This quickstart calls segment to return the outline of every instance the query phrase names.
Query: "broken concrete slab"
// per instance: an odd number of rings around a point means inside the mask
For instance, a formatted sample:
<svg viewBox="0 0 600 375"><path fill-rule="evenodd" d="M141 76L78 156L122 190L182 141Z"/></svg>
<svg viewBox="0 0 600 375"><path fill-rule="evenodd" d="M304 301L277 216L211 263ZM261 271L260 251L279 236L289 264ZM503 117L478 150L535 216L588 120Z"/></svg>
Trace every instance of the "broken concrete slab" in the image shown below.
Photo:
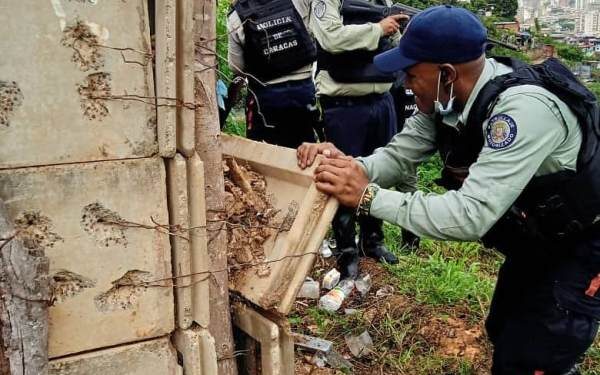
<svg viewBox="0 0 600 375"><path fill-rule="evenodd" d="M191 259L193 276L191 280L192 308L192 319L203 328L207 328L210 322L210 318L209 293L210 274L208 273L210 262L208 251L206 224L206 213L205 190L204 168L203 163L197 153L194 153L192 157L187 160L188 194L189 202L190 230Z"/></svg>
<svg viewBox="0 0 600 375"><path fill-rule="evenodd" d="M0 12L0 32L14 37L0 39L0 51L11 51L9 59L0 59L0 95L7 96L14 105L0 111L0 167L5 168L151 156L157 153L156 113L146 1L74 1L56 0L48 1L24 0L15 2Z"/></svg>
<svg viewBox="0 0 600 375"><path fill-rule="evenodd" d="M177 234L170 237L172 252L173 273L175 277L175 287L177 322L179 328L186 329L190 327L192 323L192 290L189 286L191 282L191 276L192 271L190 246L191 240L189 232L190 224L188 208L188 184L185 158L177 153L173 159L167 159L168 193L168 200L171 231L176 230Z"/></svg>
<svg viewBox="0 0 600 375"><path fill-rule="evenodd" d="M234 284L230 287L252 302L267 310L273 309L284 316L291 310L297 294L313 265L328 228L337 208L337 201L317 191L313 181L314 166L302 171L297 165L296 150L252 141L238 137L222 135L223 154L234 157L241 165L248 165L266 178L267 191L273 198L273 204L279 211L280 221L291 212L293 221L288 231L279 231L276 236L272 236L263 245L266 258L263 265L270 269L267 277L257 275L256 266L245 266Z"/></svg>
<svg viewBox="0 0 600 375"><path fill-rule="evenodd" d="M177 97L176 66L176 49L177 45L176 14L176 7L175 0L157 0L155 6L156 12L155 23L156 35L155 50L156 72L157 120L157 128L159 151L159 155L166 158L174 157L176 150L176 127L177 103L174 99Z"/></svg>
<svg viewBox="0 0 600 375"><path fill-rule="evenodd" d="M181 368L177 363L177 356L167 337L133 344L120 346L108 349L89 352L84 354L71 356L49 361L49 375L55 375L109 374L114 375L179 375L183 373Z"/></svg>
<svg viewBox="0 0 600 375"><path fill-rule="evenodd" d="M210 375L217 374L217 358L215 348L215 343L214 339L207 330L199 327L195 327L185 330L176 330L173 334L173 339L176 349L182 355L184 372L187 375Z"/></svg>
<svg viewBox="0 0 600 375"><path fill-rule="evenodd" d="M253 309L246 305L241 303L235 303L232 308L234 324L260 344L261 361L262 375L294 375L294 344L293 339L289 330L281 327L277 324Z"/></svg>
<svg viewBox="0 0 600 375"><path fill-rule="evenodd" d="M50 262L50 274L57 282L54 305L49 308L49 356L53 357L165 335L173 330L174 320L169 235L156 224L168 224L165 168L161 158L142 159L17 169L0 171L0 198L6 202L9 214L19 229L19 236L26 243L31 240L33 246L42 246Z"/></svg>

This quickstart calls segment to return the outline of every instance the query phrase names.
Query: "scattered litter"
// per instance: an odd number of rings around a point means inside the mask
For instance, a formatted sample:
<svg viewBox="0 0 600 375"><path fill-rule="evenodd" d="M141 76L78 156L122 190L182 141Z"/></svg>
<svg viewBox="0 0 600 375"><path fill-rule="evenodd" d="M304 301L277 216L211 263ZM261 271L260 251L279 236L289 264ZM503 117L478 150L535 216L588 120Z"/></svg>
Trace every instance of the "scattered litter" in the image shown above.
<svg viewBox="0 0 600 375"><path fill-rule="evenodd" d="M336 238L330 238L328 241L328 245L330 249L330 250L335 251L337 248L337 243L335 239Z"/></svg>
<svg viewBox="0 0 600 375"><path fill-rule="evenodd" d="M357 309L344 309L344 314L347 315L353 315L359 312L358 311Z"/></svg>
<svg viewBox="0 0 600 375"><path fill-rule="evenodd" d="M323 278L322 287L328 290L331 290L336 287L340 279L340 273L337 269L333 268L335 269L330 270Z"/></svg>
<svg viewBox="0 0 600 375"><path fill-rule="evenodd" d="M328 258L332 256L332 250L331 250L329 241L326 239L325 239L322 244L320 250L321 256L324 258Z"/></svg>
<svg viewBox="0 0 600 375"><path fill-rule="evenodd" d="M356 288L363 298L367 295L370 290L372 286L372 279L370 275L371 274L362 274L355 282L355 284Z"/></svg>
<svg viewBox="0 0 600 375"><path fill-rule="evenodd" d="M376 293L376 297L383 297L388 296L393 294L395 290L393 286L389 285L388 285L379 289Z"/></svg>
<svg viewBox="0 0 600 375"><path fill-rule="evenodd" d="M296 346L302 349L325 353L329 353L333 348L333 342L316 337L295 333L293 333L294 342Z"/></svg>
<svg viewBox="0 0 600 375"><path fill-rule="evenodd" d="M371 337L368 331L364 331L364 332L357 336L347 335L345 337L345 341L353 356L359 358L368 353L372 350L373 346L373 342Z"/></svg>
<svg viewBox="0 0 600 375"><path fill-rule="evenodd" d="M350 279L344 279L333 289L325 295L320 298L318 305L320 309L332 312L337 311L341 306L345 298L350 295L354 287L354 281Z"/></svg>
<svg viewBox="0 0 600 375"><path fill-rule="evenodd" d="M332 368L337 369L344 369L352 371L353 367L353 365L346 359L338 353L332 350L332 351L327 354L326 357L327 362Z"/></svg>
<svg viewBox="0 0 600 375"><path fill-rule="evenodd" d="M309 361L309 363L310 363L318 367L319 368L324 368L326 365L326 358L321 353L317 353L311 357Z"/></svg>
<svg viewBox="0 0 600 375"><path fill-rule="evenodd" d="M319 299L320 294L320 286L318 281L314 281L311 277L307 277L300 290L298 293L297 298Z"/></svg>

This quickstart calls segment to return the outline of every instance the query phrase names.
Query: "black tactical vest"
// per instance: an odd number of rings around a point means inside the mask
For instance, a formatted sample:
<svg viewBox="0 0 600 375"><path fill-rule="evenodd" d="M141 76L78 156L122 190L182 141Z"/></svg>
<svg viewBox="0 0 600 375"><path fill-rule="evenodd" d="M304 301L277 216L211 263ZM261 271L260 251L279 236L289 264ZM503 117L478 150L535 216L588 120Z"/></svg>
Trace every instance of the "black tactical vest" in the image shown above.
<svg viewBox="0 0 600 375"><path fill-rule="evenodd" d="M317 59L317 71L322 70L326 70L335 81L343 83L359 83L363 82L384 83L391 83L395 81L396 77L396 73L383 73L376 68L373 62L374 57L378 54L394 47L388 38L381 37L379 43L378 47L375 51L359 50L332 54L326 51L319 45L317 45L318 52ZM385 14L375 15L378 19L374 20L374 12L365 9L364 19L356 11L354 6L351 11L348 7L353 5L351 2L342 0L342 7L340 11L344 25L355 24L364 24L368 22L377 22L385 16ZM348 12L348 16L344 15Z"/></svg>
<svg viewBox="0 0 600 375"><path fill-rule="evenodd" d="M243 25L245 35L244 58L247 71L263 81L268 81L285 75L311 63L316 60L316 47L303 22L301 17L295 8L291 0L238 0L233 9L238 13Z"/></svg>
<svg viewBox="0 0 600 375"><path fill-rule="evenodd" d="M495 58L500 62L513 68L513 72L493 79L484 86L475 100L465 125L458 130L442 123L441 118L436 121L437 144L444 167L438 184L450 190L459 189L467 176L469 167L476 161L484 143L481 124L490 116L499 95L508 88L520 85L534 85L543 87L554 94L570 108L576 116L582 131L583 139L577 162L577 172L565 171L533 178L511 208L482 239L486 245L509 251L518 242L521 246L528 241L539 245L541 240L547 243L570 239L586 231L600 230L600 109L594 95L578 81L569 70L556 59L549 59L539 65L528 65L518 60L506 58Z"/></svg>

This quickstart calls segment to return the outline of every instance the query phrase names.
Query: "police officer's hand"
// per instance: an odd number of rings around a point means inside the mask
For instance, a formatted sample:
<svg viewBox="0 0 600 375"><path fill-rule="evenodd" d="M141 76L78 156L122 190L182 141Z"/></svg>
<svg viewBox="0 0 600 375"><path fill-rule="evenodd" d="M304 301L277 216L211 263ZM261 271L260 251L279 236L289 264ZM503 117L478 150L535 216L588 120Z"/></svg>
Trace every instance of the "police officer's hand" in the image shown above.
<svg viewBox="0 0 600 375"><path fill-rule="evenodd" d="M388 36L394 34L399 31L400 25L400 21L409 19L409 15L400 14L392 15L385 18L379 22L379 24L383 31L383 36Z"/></svg>
<svg viewBox="0 0 600 375"><path fill-rule="evenodd" d="M328 142L318 143L304 143L298 147L297 152L298 165L302 170L312 165L317 155L321 154L329 158L333 158L345 156L343 152L336 148L333 144Z"/></svg>
<svg viewBox="0 0 600 375"><path fill-rule="evenodd" d="M355 208L360 202L361 197L365 189L369 182L367 175L361 166L352 157L344 156L343 157L323 159L320 164L315 170L315 178L317 190L334 196L342 205Z"/></svg>

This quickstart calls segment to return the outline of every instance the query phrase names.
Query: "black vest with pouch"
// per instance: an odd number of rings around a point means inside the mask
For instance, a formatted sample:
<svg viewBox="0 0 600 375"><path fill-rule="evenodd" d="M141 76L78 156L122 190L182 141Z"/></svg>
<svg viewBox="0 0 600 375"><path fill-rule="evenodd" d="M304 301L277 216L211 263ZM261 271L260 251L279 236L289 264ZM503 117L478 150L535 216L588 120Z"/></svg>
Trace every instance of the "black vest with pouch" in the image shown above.
<svg viewBox="0 0 600 375"><path fill-rule="evenodd" d="M563 240L575 239L584 233L600 229L600 108L594 95L573 76L569 69L553 58L536 65L529 65L515 59L495 58L499 62L512 67L514 71L490 80L482 89L475 100L465 125L458 130L442 123L441 118L436 122L437 144L444 167L438 184L450 190L459 189L468 175L469 168L477 159L484 145L482 124L491 114L499 95L508 88L521 85L533 85L542 87L555 95L569 107L575 115L581 128L583 140L578 157L576 172L568 170L533 178L509 210L483 238L484 244L508 253L517 246L524 246L529 240L533 244L548 243L558 244Z"/></svg>
<svg viewBox="0 0 600 375"><path fill-rule="evenodd" d="M268 81L286 75L311 63L316 60L316 47L299 14L291 0L238 0L233 7L241 19L245 35L244 58L247 71L262 81Z"/></svg>

